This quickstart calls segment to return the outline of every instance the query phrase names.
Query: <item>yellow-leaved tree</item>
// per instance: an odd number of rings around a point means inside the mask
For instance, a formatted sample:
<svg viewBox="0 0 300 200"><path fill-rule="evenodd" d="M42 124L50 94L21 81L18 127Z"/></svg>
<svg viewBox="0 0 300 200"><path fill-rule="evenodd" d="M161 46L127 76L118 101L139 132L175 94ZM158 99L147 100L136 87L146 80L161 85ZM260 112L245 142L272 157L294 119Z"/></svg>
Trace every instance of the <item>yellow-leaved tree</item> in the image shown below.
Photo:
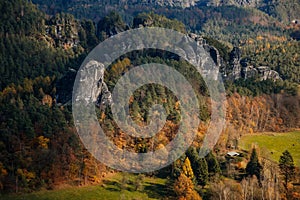
<svg viewBox="0 0 300 200"><path fill-rule="evenodd" d="M182 172L179 177L177 179L174 184L174 190L179 200L202 200L202 199L198 193L194 190L194 185L190 178L189 178L185 175Z"/></svg>

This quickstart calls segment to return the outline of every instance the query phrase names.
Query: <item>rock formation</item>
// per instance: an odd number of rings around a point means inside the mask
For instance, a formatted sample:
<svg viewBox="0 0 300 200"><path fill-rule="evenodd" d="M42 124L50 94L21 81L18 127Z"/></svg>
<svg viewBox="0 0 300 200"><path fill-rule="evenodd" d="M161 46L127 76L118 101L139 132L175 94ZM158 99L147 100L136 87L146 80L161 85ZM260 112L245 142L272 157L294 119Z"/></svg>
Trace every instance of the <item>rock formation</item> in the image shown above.
<svg viewBox="0 0 300 200"><path fill-rule="evenodd" d="M204 53L200 51L191 46L184 49L182 49L182 55L184 55L184 58L189 60L196 64L198 63L204 77L210 77L217 81L219 72L223 77L223 79L228 80L236 80L241 78L244 79L254 78L261 81L265 80L270 79L275 81L281 79L278 73L267 66L261 66L257 67L250 65L247 59L242 59L242 52L238 47L234 47L230 54L230 59L229 63L225 63L219 52L217 48L208 44L205 39L195 34L190 34L183 38L183 42L187 43L193 40L197 41L198 45L202 46L204 51L208 52L213 61L216 65L203 66L204 62L198 57ZM79 81L83 84L88 84L92 83L93 88L89 88L93 91L88 95L83 96L87 98L85 103L93 102L103 110L106 106L112 104L111 94L104 80L104 65L95 61L90 61L86 66L80 73L82 76ZM59 95L58 102L70 102L70 95L67 95L67 93L59 93L58 91ZM70 70L71 78L74 77L74 70ZM143 44L142 40L140 45L144 45ZM69 82L69 79L65 79Z"/></svg>
<svg viewBox="0 0 300 200"><path fill-rule="evenodd" d="M242 73L242 78L247 79L255 77L258 77L261 81L269 79L274 81L279 80L281 80L281 77L280 77L278 72L275 71L270 69L271 68L267 66L263 66L255 67L251 65L252 66L247 66L242 68L241 75Z"/></svg>
<svg viewBox="0 0 300 200"><path fill-rule="evenodd" d="M105 109L106 106L111 104L112 103L111 94L105 82L104 81L104 72L105 68L103 64L93 60L90 60L85 66L81 68L80 73L79 81L82 86L81 87L86 89L82 90L81 91L80 95L76 97L75 101L84 101L80 103L87 105L91 102L96 103L94 104L101 108L99 109Z"/></svg>
<svg viewBox="0 0 300 200"><path fill-rule="evenodd" d="M238 47L234 47L230 54L230 71L227 76L228 76L228 78L235 80L241 78L241 67L240 63L241 59L241 52L239 48Z"/></svg>
<svg viewBox="0 0 300 200"><path fill-rule="evenodd" d="M79 44L80 40L79 39L79 35L80 23L76 21L72 15L64 14L57 14L56 16L47 21L46 26L46 35L54 40L54 43L56 47L62 47L66 49L70 48L75 47Z"/></svg>
<svg viewBox="0 0 300 200"><path fill-rule="evenodd" d="M154 4L162 6L163 6L180 7L185 8L193 6L197 5L195 4L200 0L155 0L154 3Z"/></svg>
<svg viewBox="0 0 300 200"><path fill-rule="evenodd" d="M262 1L263 0L210 0L207 4L207 5L214 6L218 6L231 5L245 7L256 7L260 5Z"/></svg>

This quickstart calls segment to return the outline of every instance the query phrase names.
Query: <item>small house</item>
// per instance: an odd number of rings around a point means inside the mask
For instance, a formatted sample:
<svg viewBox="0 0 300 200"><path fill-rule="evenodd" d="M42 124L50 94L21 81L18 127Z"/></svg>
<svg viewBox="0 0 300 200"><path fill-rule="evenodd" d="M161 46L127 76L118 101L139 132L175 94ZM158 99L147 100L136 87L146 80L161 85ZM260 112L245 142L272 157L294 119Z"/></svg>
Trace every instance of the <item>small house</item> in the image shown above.
<svg viewBox="0 0 300 200"><path fill-rule="evenodd" d="M227 152L227 156L234 157L239 156L237 155L241 155L240 154L234 151L229 151L231 152Z"/></svg>

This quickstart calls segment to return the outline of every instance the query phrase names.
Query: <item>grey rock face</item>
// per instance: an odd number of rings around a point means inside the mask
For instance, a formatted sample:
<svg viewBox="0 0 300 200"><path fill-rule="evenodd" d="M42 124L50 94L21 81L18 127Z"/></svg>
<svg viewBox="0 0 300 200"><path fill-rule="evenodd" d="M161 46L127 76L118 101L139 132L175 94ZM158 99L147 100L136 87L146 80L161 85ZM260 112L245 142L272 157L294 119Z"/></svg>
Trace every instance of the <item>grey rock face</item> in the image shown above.
<svg viewBox="0 0 300 200"><path fill-rule="evenodd" d="M104 72L105 68L103 64L93 60L89 62L88 62L83 69L82 68L80 74L81 76L79 80L80 82L83 86L82 87L87 89L81 91L82 93L81 97L82 96L87 97L83 99L79 97L74 101L79 101L80 98L84 100L83 104L88 105L91 101L101 108L99 109L105 109L106 106L111 104L112 101L111 94L105 82L104 81Z"/></svg>
<svg viewBox="0 0 300 200"><path fill-rule="evenodd" d="M236 80L241 78L246 79L253 78L257 78L262 81L265 80L270 79L275 81L277 80L281 80L279 73L273 70L271 70L271 68L267 66L261 66L257 67L248 64L248 60L246 59L242 59L241 56L242 54L239 48L236 47L235 46L230 54L230 59L229 68L225 69L223 73L225 79L230 80Z"/></svg>
<svg viewBox="0 0 300 200"><path fill-rule="evenodd" d="M234 47L230 54L230 68L228 73L227 71L228 78L234 80L241 78L241 72L242 70L240 62L241 60L241 52L239 48L238 47Z"/></svg>
<svg viewBox="0 0 300 200"><path fill-rule="evenodd" d="M108 89L107 85L104 81L104 72L105 68L103 64L95 60L91 60L80 69L79 73L80 95L76 97L75 102L84 105L88 105L92 102L93 103L102 109L105 109L105 107L112 104L112 98L111 93ZM182 37L178 44L181 48L176 50L181 56L196 66L197 66L198 70L202 72L203 77L209 77L208 80L218 80L219 76L220 57L219 53L215 47L211 47L198 37L197 38L198 43L191 42L196 39L186 36ZM131 42L126 41L129 43L123 42L122 44L118 43L123 48L128 49L131 44ZM144 45L142 39L139 44L135 44L140 50ZM207 52L208 52L215 58L211 59ZM213 64L213 62L217 63L218 65ZM199 48L202 46L203 48Z"/></svg>
<svg viewBox="0 0 300 200"><path fill-rule="evenodd" d="M105 82L104 83L103 79L101 83L99 79L98 84L99 82L98 88L101 88L101 90L98 94L97 92L98 95L96 103L97 106L100 107L101 110L104 110L107 105L111 105L112 101L112 99L111 92L109 91L107 86Z"/></svg>
<svg viewBox="0 0 300 200"><path fill-rule="evenodd" d="M80 23L77 21L72 17L68 15L59 15L47 21L48 25L47 24L45 28L46 30L46 36L53 39L55 42L55 46L60 47L64 47L65 49L74 47L78 46L80 41L79 39L79 35Z"/></svg>
<svg viewBox="0 0 300 200"><path fill-rule="evenodd" d="M217 67L220 68L222 64L221 59L221 57L218 50L215 47L207 45L208 44L203 44L203 46L206 51L210 53L210 55L214 61Z"/></svg>
<svg viewBox="0 0 300 200"><path fill-rule="evenodd" d="M270 67L266 66L259 66L261 67L257 67L257 69L260 75L260 80L265 80L270 79L275 81L276 80L281 80L281 77L280 77L278 72L275 71L270 69Z"/></svg>
<svg viewBox="0 0 300 200"><path fill-rule="evenodd" d="M256 68L253 66L245 66L247 67L243 67L242 72L242 78L247 79L254 77L258 77L261 81L269 79L272 80L276 81L277 80L282 80L278 72L275 71L270 69L271 68L267 66L263 66L257 67Z"/></svg>
<svg viewBox="0 0 300 200"><path fill-rule="evenodd" d="M210 0L207 5L216 6L232 5L236 6L247 7L256 7L260 5L262 1L263 0Z"/></svg>
<svg viewBox="0 0 300 200"><path fill-rule="evenodd" d="M154 3L161 6L165 6L178 7L186 8L189 7L197 5L195 4L200 0L155 0Z"/></svg>
<svg viewBox="0 0 300 200"><path fill-rule="evenodd" d="M242 76L244 79L248 79L253 77L257 77L258 75L258 70L253 66L246 66L242 68Z"/></svg>
<svg viewBox="0 0 300 200"><path fill-rule="evenodd" d="M198 4L200 5L215 6L219 6L230 5L246 7L255 7L260 5L262 0L143 0L139 3L142 4L152 4L162 6L179 7L186 8L194 6Z"/></svg>
<svg viewBox="0 0 300 200"><path fill-rule="evenodd" d="M198 5L217 6L232 5L236 6L249 7L254 7L259 6L262 0L145 0L139 1L135 0L131 0L131 2L133 2L141 4L149 4L162 6L179 7L186 8L194 6L198 4ZM129 2L128 0L127 3Z"/></svg>
<svg viewBox="0 0 300 200"><path fill-rule="evenodd" d="M206 42L202 37L195 34L189 34L182 38L182 42L181 40L178 45L185 46L182 44L192 44L192 41L197 41L196 45L188 45L183 48L176 49L176 53L187 60L191 61L192 64L196 66L199 71L201 71L203 77L209 77L213 80L218 80L221 73L224 80L234 80L242 78L244 79L255 78L261 80L265 80L270 79L275 81L281 79L278 73L267 66L256 67L249 65L247 59L242 59L240 49L236 47L231 51L230 57L229 66L224 62L217 48L209 45ZM83 91L81 100L84 105L92 102L103 110L108 105L112 105L112 99L111 94L104 80L104 65L96 61L92 60L86 64L85 68L81 69L80 74L80 83L86 86ZM126 49L130 48L131 42L118 43L119 48ZM143 49L144 43L141 39L140 44L136 44L139 49ZM68 95L60 95L60 98L64 98L64 102L67 102ZM208 57L203 57L206 51L209 53ZM89 84L94 86L92 88L88 88ZM113 55L103 55L109 57ZM199 48L201 46L204 48Z"/></svg>

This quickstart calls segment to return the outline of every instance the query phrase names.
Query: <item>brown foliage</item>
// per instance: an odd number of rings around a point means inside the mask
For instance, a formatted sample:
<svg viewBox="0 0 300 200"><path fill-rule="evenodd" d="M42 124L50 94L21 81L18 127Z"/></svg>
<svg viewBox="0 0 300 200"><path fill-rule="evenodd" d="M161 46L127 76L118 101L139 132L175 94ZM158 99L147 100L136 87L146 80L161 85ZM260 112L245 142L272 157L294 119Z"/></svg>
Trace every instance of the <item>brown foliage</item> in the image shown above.
<svg viewBox="0 0 300 200"><path fill-rule="evenodd" d="M174 190L178 197L178 199L183 200L200 200L202 199L199 195L194 189L194 185L192 181L187 177L183 174L180 174L180 175L176 181L175 180L174 186Z"/></svg>

